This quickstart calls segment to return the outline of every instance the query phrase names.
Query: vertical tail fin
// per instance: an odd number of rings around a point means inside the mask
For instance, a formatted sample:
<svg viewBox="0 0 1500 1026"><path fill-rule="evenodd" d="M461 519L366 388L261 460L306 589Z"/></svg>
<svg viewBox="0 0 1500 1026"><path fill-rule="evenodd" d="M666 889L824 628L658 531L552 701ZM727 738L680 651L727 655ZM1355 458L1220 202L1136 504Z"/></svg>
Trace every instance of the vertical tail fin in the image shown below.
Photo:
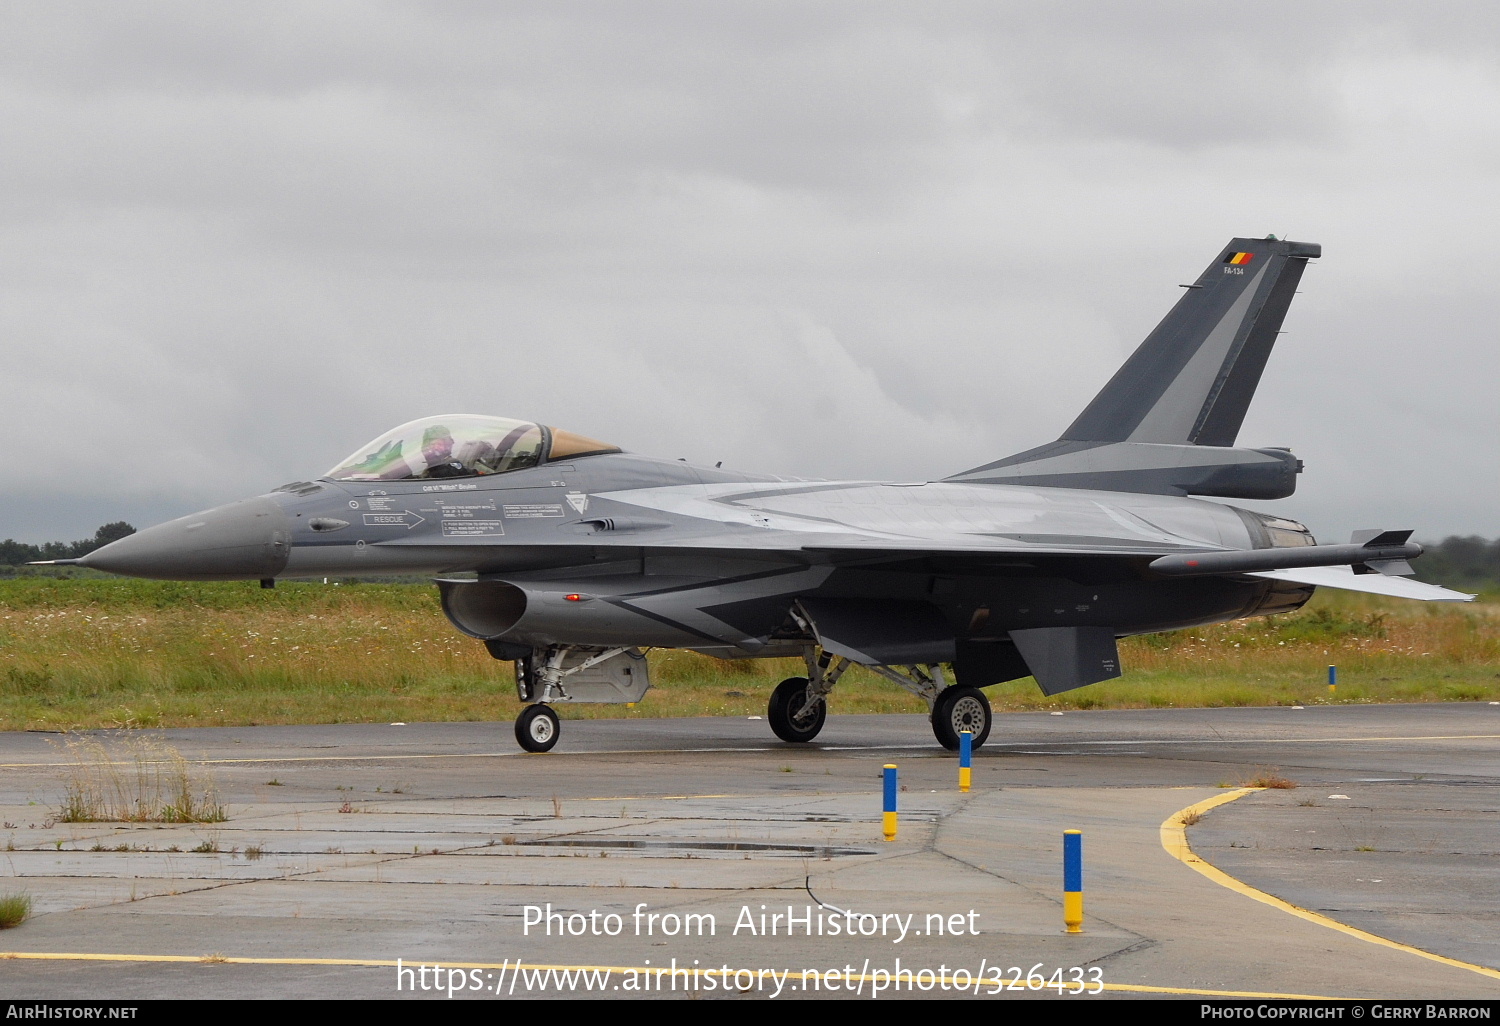
<svg viewBox="0 0 1500 1026"><path fill-rule="evenodd" d="M1063 440L1105 442L1128 441L1232 447L1308 259L1321 255L1318 244L1237 238L1217 257L1062 436Z"/></svg>
<svg viewBox="0 0 1500 1026"><path fill-rule="evenodd" d="M1233 239L1057 441L956 475L951 480L1250 498L1277 498L1291 495L1301 464L1283 450L1232 449L1308 259L1322 255L1319 245L1268 239Z"/></svg>

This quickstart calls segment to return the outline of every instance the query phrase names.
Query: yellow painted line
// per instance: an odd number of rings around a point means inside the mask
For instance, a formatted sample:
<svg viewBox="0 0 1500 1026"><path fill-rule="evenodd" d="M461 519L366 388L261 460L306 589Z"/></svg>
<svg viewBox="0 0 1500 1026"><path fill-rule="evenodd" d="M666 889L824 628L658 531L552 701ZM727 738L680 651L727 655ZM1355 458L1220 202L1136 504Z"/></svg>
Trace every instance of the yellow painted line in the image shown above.
<svg viewBox="0 0 1500 1026"><path fill-rule="evenodd" d="M1190 988L1157 987L1142 985L1104 984L1106 990L1140 993L1149 993L1238 998L1327 1001L1354 1000L1328 996L1267 992L1247 992Z"/></svg>
<svg viewBox="0 0 1500 1026"><path fill-rule="evenodd" d="M229 759L187 759L192 765L217 765L322 762L367 761L392 761L485 758L505 758L528 754L519 750L513 752L489 753L409 754L400 754L369 756L301 756ZM69 768L80 764L76 761L0 764L2 769L49 768ZM133 760L128 761L88 762L89 767L102 766L131 767L138 764ZM142 761L139 765L167 765L166 760Z"/></svg>
<svg viewBox="0 0 1500 1026"><path fill-rule="evenodd" d="M1196 855L1188 844L1183 819L1194 814L1201 815L1214 808L1263 789L1259 788L1238 788L1175 812L1162 823L1160 829L1161 844L1168 853L1214 882L1233 891L1309 922L1335 930L1353 938L1413 955L1448 966L1466 970L1494 979L1500 979L1500 971L1440 955L1355 928L1320 914L1299 907L1235 879Z"/></svg>
<svg viewBox="0 0 1500 1026"><path fill-rule="evenodd" d="M1489 740L1500 739L1500 735L1431 735L1427 736L1389 736L1342 738L1337 737L1331 738L1241 739L1212 740L1207 743L1275 743L1354 743L1392 741L1424 741L1447 740ZM1201 743L1196 741L1180 743Z"/></svg>
<svg viewBox="0 0 1500 1026"><path fill-rule="evenodd" d="M217 954L197 956L54 952L0 952L0 960L58 960L114 962L380 967L396 968L399 960L385 959L286 958L225 956ZM402 968L416 968L424 965L458 969L484 969L514 972L519 968L540 972L600 972L615 975L650 975L671 973L672 969L662 966L638 966L563 965L508 961L502 963L443 961L426 962L402 959ZM1326 996L1269 992L1252 992L1102 983L1105 991L1243 998L1300 1000L1342 1000ZM697 977L705 976L724 977L748 970L743 965L739 969L689 968L679 965L675 971ZM855 982L878 982L875 974L845 973L839 969L840 979ZM824 972L820 970L788 969L784 979L802 982L804 972ZM935 983L952 984L956 978L951 974L934 976ZM1039 993L1056 987L1044 987L1036 990L1000 991L1004 993ZM987 979L979 988L985 995L996 983ZM974 987L972 974L967 987Z"/></svg>

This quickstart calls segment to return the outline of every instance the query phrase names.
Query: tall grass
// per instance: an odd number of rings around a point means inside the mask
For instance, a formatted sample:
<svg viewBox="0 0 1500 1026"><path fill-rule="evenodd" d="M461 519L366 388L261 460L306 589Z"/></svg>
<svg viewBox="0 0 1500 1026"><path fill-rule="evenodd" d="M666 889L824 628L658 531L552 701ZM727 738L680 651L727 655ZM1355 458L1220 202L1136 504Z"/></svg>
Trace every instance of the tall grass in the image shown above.
<svg viewBox="0 0 1500 1026"><path fill-rule="evenodd" d="M14 928L20 925L30 916L32 909L32 899L24 893L7 893L0 896L0 929Z"/></svg>
<svg viewBox="0 0 1500 1026"><path fill-rule="evenodd" d="M508 719L518 710L510 664L491 659L481 644L454 631L438 609L435 589L423 586L287 584L265 591L254 584L19 578L0 581L0 729ZM1430 605L1322 592L1300 613L1125 640L1120 647L1126 677L1048 699L1028 680L988 688L992 703L1002 709L1181 706L1500 699L1500 605ZM652 652L653 690L639 706L581 706L563 709L568 716L742 715L763 713L767 694L778 680L803 672L800 660L720 661L683 651ZM875 675L855 668L834 693L833 709L840 712L920 711L922 703ZM1340 688L1330 695L1324 684L1327 663L1339 664Z"/></svg>
<svg viewBox="0 0 1500 1026"><path fill-rule="evenodd" d="M215 784L207 769L191 765L174 746L157 736L121 732L106 740L91 736L71 738L62 743L69 757L59 821L68 822L163 822L167 823L222 822L227 818L225 807L218 802Z"/></svg>

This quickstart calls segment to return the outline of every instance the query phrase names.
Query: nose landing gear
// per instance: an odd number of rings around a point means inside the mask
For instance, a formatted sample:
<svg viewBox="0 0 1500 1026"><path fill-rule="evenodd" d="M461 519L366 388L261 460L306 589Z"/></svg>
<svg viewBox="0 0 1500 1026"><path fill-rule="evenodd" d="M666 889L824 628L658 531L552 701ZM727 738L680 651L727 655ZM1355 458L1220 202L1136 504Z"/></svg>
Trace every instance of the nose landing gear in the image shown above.
<svg viewBox="0 0 1500 1026"><path fill-rule="evenodd" d="M560 723L556 714L548 705L538 703L526 706L515 721L515 734L518 744L528 752L546 752L555 746L560 735Z"/></svg>

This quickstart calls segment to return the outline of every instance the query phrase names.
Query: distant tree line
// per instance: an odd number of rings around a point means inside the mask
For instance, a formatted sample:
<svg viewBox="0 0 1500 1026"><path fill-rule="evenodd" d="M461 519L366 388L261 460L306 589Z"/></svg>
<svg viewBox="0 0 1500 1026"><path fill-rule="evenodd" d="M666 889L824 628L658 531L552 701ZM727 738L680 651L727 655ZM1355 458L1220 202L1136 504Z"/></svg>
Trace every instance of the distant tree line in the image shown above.
<svg viewBox="0 0 1500 1026"><path fill-rule="evenodd" d="M34 561L78 558L122 537L135 533L136 529L127 522L120 521L104 525L97 529L93 538L71 542L49 542L39 546L22 543L7 539L0 543L0 564L14 566Z"/></svg>
<svg viewBox="0 0 1500 1026"><path fill-rule="evenodd" d="M1425 545L1424 555L1412 564L1420 580L1453 588L1473 591L1478 589L1500 587L1500 538L1492 541L1476 536L1451 536L1438 543Z"/></svg>

